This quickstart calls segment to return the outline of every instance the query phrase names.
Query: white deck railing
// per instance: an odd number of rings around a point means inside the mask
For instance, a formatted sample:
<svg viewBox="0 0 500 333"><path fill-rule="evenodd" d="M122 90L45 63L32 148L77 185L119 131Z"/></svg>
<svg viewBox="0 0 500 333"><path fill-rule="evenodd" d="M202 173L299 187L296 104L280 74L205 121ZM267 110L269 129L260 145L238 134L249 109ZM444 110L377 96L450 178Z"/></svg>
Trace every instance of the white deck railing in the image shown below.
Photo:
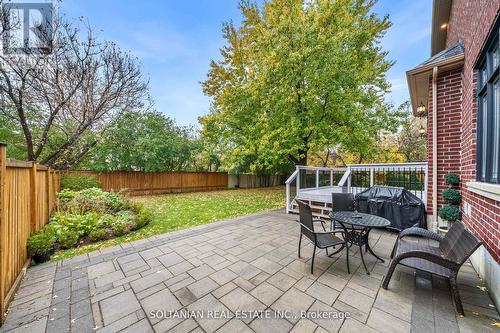
<svg viewBox="0 0 500 333"><path fill-rule="evenodd" d="M356 194L374 185L379 185L401 187L408 189L416 195L426 203L427 195L427 180L428 176L427 167L427 162L415 162L413 163L397 163L387 164L383 163L371 164L352 164L342 168L333 168L302 166L296 166L296 170L292 174L286 181L286 209L287 213L291 211L295 198L301 191L317 189L328 186L333 187L343 187L348 192ZM295 186L295 196L291 193Z"/></svg>

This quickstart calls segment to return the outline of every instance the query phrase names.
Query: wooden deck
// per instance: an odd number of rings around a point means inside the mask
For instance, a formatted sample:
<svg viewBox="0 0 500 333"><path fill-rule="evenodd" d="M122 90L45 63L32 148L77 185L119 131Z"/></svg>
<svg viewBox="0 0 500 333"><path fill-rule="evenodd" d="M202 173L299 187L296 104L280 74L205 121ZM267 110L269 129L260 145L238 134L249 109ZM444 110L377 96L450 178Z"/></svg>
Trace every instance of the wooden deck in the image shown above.
<svg viewBox="0 0 500 333"><path fill-rule="evenodd" d="M347 192L347 188L338 186L324 186L326 187L304 189L300 189L295 198L296 199L303 201L309 204L314 211L315 215L323 217L327 217L331 210L332 197L332 193L338 193ZM294 200L292 207L290 211L298 213L298 207Z"/></svg>

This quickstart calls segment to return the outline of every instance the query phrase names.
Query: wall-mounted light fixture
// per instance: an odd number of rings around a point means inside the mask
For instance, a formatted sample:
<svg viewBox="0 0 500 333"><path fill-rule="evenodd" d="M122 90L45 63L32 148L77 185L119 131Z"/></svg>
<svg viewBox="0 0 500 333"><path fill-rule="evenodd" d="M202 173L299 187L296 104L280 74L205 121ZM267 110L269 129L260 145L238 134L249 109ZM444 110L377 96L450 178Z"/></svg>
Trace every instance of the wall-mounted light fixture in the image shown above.
<svg viewBox="0 0 500 333"><path fill-rule="evenodd" d="M446 27L448 26L447 23L444 23L440 26L441 28L442 29L448 28Z"/></svg>
<svg viewBox="0 0 500 333"><path fill-rule="evenodd" d="M418 132L421 137L425 137L427 133L426 128L422 125L421 125L418 131Z"/></svg>
<svg viewBox="0 0 500 333"><path fill-rule="evenodd" d="M427 109L425 105L424 105L422 101L419 106L417 108L417 116L419 117L423 117L427 116Z"/></svg>

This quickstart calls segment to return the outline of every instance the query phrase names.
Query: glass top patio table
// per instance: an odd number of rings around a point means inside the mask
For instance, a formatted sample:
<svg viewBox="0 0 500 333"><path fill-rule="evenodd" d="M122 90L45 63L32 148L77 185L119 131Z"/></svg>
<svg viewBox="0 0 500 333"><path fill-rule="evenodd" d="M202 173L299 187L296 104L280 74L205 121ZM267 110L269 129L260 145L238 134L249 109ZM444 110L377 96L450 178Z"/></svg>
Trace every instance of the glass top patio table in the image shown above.
<svg viewBox="0 0 500 333"><path fill-rule="evenodd" d="M369 228L382 228L386 227L390 225L390 221L382 217L374 215L369 214L350 211L336 211L338 212L333 212L329 215L333 220L352 225Z"/></svg>
<svg viewBox="0 0 500 333"><path fill-rule="evenodd" d="M337 222L341 223L345 233L345 240L352 245L358 245L360 250L360 254L362 262L367 274L370 274L365 263L363 253L362 246L365 246L365 250L382 262L385 261L374 253L369 244L369 233L372 228L384 228L390 225L390 221L384 218L379 216L351 211L338 211L336 212L331 212L330 216L332 223L332 227ZM351 228L345 226L345 224L351 225Z"/></svg>

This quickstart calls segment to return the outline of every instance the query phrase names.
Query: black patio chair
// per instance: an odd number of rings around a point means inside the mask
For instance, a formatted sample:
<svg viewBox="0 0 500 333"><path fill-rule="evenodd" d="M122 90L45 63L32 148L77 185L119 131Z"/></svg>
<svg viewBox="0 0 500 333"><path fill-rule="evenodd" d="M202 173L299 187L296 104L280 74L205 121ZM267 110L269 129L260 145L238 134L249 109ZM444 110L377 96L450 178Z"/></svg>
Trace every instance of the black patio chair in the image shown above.
<svg viewBox="0 0 500 333"><path fill-rule="evenodd" d="M340 233L345 236L346 230L335 230L327 231L324 225L324 221L320 219L314 219L312 213L311 207L302 201L297 200L299 208L299 221L301 228L298 249L298 256L301 257L300 253L301 249L302 236L305 235L313 244L313 253L311 263L311 274L313 274L314 262L316 247L323 249L340 245L339 249L328 255L331 256L343 250L346 245L345 240L336 236L335 234ZM319 232L314 230L314 222L320 222L323 229L324 230ZM349 264L349 254L347 250L346 252L347 270L350 275Z"/></svg>
<svg viewBox="0 0 500 333"><path fill-rule="evenodd" d="M356 208L356 203L354 195L351 193L332 193L332 212L341 211L354 211ZM364 228L357 226L351 225L346 228L348 232L359 232ZM332 229L337 229L337 222L339 221L332 220ZM352 247L352 243L347 246Z"/></svg>
<svg viewBox="0 0 500 333"><path fill-rule="evenodd" d="M464 312L457 284L457 276L460 268L463 264L482 243L459 222L455 222L444 237L436 233L420 228L413 227L405 230L400 233L393 249L391 256L392 260L382 286L386 290L393 273L398 264L413 268L447 278L450 284L453 298L458 313L463 316ZM413 241L403 240L407 236L418 236L439 241L439 246L432 246Z"/></svg>

